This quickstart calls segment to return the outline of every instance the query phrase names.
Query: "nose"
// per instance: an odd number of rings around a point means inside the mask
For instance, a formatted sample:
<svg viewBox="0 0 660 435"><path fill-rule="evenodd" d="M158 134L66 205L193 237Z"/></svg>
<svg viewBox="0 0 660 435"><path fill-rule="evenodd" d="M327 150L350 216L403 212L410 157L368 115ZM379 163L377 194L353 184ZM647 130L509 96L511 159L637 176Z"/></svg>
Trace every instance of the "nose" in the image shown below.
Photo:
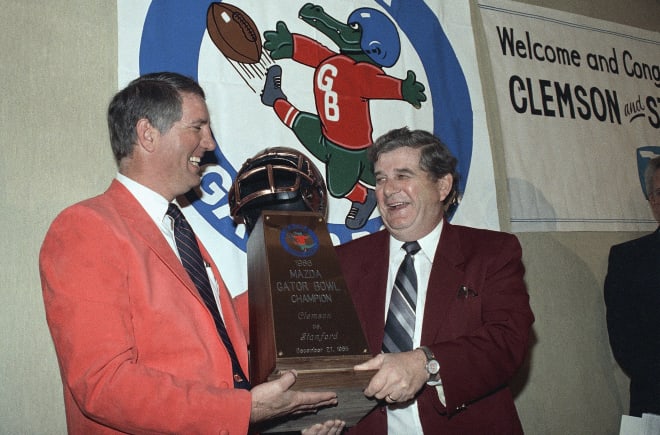
<svg viewBox="0 0 660 435"><path fill-rule="evenodd" d="M207 127L202 130L204 131L202 139L199 145L207 151L211 151L216 148L216 144L211 131L210 127Z"/></svg>
<svg viewBox="0 0 660 435"><path fill-rule="evenodd" d="M399 190L398 185L398 183L393 179L387 179L383 181L382 181L380 185L382 191L385 196L386 198Z"/></svg>

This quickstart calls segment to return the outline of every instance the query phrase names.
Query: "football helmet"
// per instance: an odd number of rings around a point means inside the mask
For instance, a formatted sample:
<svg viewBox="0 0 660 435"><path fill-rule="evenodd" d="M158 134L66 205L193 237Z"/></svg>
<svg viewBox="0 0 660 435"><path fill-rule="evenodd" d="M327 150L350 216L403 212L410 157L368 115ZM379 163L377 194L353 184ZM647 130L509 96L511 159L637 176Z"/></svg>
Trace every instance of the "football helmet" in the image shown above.
<svg viewBox="0 0 660 435"><path fill-rule="evenodd" d="M361 47L368 57L383 67L391 67L396 63L399 57L401 49L401 45L397 28L390 18L381 11L371 8L366 7L364 8L359 8L352 12L347 21L347 25L360 24L362 31L362 38L360 42Z"/></svg>
<svg viewBox="0 0 660 435"><path fill-rule="evenodd" d="M327 190L325 182L320 172L313 162L304 154L292 148L282 147L274 147L265 149L246 161L237 174L228 195L230 213L235 222L245 224L249 234L252 230L263 210L310 211L320 213L325 219L327 212Z"/></svg>

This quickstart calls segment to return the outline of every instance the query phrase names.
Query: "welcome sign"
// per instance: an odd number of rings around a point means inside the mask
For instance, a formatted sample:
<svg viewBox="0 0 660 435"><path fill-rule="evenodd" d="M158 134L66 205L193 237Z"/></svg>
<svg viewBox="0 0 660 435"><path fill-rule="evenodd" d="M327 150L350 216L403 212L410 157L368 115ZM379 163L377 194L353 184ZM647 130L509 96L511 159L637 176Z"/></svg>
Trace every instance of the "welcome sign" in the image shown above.
<svg viewBox="0 0 660 435"><path fill-rule="evenodd" d="M511 223L513 231L635 231L654 230L657 226L646 200L643 184L643 174L648 160L660 154L660 34L548 9L529 6L514 2L497 0L482 0L479 4L494 74L503 137L511 210Z"/></svg>

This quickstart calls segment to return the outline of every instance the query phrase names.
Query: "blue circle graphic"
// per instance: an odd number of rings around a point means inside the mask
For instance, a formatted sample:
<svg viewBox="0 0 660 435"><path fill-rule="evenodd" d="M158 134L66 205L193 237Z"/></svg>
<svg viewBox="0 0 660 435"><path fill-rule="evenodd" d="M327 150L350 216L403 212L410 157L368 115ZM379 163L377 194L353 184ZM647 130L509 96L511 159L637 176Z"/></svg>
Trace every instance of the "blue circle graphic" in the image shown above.
<svg viewBox="0 0 660 435"><path fill-rule="evenodd" d="M427 78L437 78L427 84L427 93L432 94L433 133L440 137L458 159L459 191L463 192L467 182L473 147L473 114L467 82L454 51L436 15L423 0L374 0L390 15L412 44L423 65ZM159 71L176 71L198 80L198 72L200 47L206 30L206 11L213 1L205 0L172 1L168 0L152 0L145 19L142 33L139 62L140 74ZM192 193L187 196L198 213L206 219L213 228L242 250L246 250L247 235L238 236L232 219L228 216L219 217L213 212L221 205L226 205L226 198L219 204L207 205ZM208 192L224 184L216 178L224 176L235 177L236 169L223 154L219 146L213 152L213 162L221 166L223 175L215 173L203 176L201 188ZM354 232L342 225L329 223L328 228L342 243L351 240ZM375 232L382 227L381 217L371 218L359 232Z"/></svg>

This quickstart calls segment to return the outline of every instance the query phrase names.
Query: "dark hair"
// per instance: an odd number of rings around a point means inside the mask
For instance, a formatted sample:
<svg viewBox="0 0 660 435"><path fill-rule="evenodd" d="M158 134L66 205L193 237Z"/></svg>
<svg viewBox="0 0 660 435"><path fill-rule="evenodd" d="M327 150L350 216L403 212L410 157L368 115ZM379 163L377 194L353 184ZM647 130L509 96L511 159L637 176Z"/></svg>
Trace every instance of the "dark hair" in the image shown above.
<svg viewBox="0 0 660 435"><path fill-rule="evenodd" d="M446 210L458 202L458 184L459 176L456 170L457 160L451 153L445 144L437 137L431 133L423 130L411 130L407 127L391 130L378 138L369 150L369 160L373 166L382 154L404 147L420 149L420 168L425 172L435 181L450 173L454 179L451 190L443 202Z"/></svg>
<svg viewBox="0 0 660 435"><path fill-rule="evenodd" d="M159 72L144 75L132 81L122 90L115 95L109 105L107 117L111 146L115 159L119 163L121 159L132 154L133 148L137 140L136 124L141 119L146 119L162 133L166 133L176 121L180 120L182 116L182 94L187 93L197 95L205 99L204 91L197 82L190 78L177 73L169 72Z"/></svg>

